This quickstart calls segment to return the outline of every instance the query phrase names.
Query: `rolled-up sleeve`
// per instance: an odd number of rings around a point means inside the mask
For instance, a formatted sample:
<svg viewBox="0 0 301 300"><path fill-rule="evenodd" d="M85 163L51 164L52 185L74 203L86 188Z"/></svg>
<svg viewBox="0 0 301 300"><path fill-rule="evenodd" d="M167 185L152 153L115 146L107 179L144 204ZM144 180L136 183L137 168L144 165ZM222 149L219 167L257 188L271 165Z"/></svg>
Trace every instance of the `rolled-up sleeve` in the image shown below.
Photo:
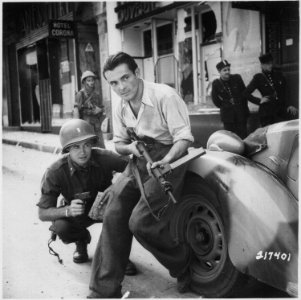
<svg viewBox="0 0 301 300"><path fill-rule="evenodd" d="M41 183L41 196L38 203L37 204L40 208L44 208L46 209L52 207L56 207L57 203L57 199L61 193L61 191L60 187L52 170L51 169L47 169L42 178Z"/></svg>
<svg viewBox="0 0 301 300"><path fill-rule="evenodd" d="M167 124L169 131L173 138L173 144L179 140L187 140L193 142L194 140L193 136L192 136L188 110L186 106L184 101L175 93L170 96L165 97L162 107L162 112L166 119Z"/></svg>

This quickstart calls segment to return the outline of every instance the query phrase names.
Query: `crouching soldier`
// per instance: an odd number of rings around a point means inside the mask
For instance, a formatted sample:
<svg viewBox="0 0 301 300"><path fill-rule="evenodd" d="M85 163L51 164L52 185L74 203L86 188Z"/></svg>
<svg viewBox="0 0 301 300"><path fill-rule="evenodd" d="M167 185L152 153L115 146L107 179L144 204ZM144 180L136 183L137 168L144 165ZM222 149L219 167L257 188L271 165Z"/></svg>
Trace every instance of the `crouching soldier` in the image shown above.
<svg viewBox="0 0 301 300"><path fill-rule="evenodd" d="M113 176L113 171L122 172L127 164L127 160L116 154L110 151L98 148L91 148L98 141L93 128L86 120L74 119L65 123L62 127L59 134L63 155L47 169L43 176L41 183L41 196L38 204L39 210L39 217L41 221L51 221L52 223L50 230L54 233L66 244L75 243L76 247L73 257L74 263L82 263L88 260L87 246L91 240L91 236L87 228L96 222L96 221L87 216L98 193L103 191L106 198L110 196L109 190ZM127 275L134 275L137 271L134 264L129 261L127 268ZM64 205L57 208L57 201L60 196L64 196Z"/></svg>

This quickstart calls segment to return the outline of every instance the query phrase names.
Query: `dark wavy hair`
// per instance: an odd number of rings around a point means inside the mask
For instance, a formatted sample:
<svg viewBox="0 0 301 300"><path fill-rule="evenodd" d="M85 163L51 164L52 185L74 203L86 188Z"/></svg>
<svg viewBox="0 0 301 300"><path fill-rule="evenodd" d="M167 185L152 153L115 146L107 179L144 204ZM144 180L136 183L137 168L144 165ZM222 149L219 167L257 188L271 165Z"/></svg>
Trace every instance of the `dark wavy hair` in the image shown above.
<svg viewBox="0 0 301 300"><path fill-rule="evenodd" d="M103 75L106 79L105 72L110 71L114 69L121 64L127 64L130 70L134 73L138 67L138 66L133 57L128 54L124 52L118 52L117 54L111 55L109 56L105 62L103 70Z"/></svg>

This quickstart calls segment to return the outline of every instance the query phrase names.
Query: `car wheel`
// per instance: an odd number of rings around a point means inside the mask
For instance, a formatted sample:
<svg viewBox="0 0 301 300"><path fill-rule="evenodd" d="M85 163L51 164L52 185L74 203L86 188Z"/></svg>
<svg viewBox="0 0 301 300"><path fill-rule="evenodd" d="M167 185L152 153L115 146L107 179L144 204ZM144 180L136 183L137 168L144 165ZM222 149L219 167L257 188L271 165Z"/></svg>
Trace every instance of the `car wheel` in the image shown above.
<svg viewBox="0 0 301 300"><path fill-rule="evenodd" d="M205 198L202 193L194 193L190 188L190 193L183 196L182 200L178 205L177 212L174 217L172 226L179 241L187 243L190 247L193 253L193 258L190 265L191 277L192 278L191 289L198 294L207 297L228 297L237 295L247 279L245 276L235 269L229 258L224 224L215 199ZM207 198L210 194L211 193L207 193Z"/></svg>

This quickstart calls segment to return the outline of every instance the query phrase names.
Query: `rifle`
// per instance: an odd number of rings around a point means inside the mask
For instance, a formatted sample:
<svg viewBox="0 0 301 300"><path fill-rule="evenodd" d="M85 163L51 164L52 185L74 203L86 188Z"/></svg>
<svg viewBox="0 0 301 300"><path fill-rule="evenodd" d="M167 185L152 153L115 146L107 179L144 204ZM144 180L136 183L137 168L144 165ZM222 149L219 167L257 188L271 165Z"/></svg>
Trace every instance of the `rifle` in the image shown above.
<svg viewBox="0 0 301 300"><path fill-rule="evenodd" d="M172 193L172 188L171 183L166 180L164 175L160 167L159 166L151 170L153 175L157 179L164 191L169 196L173 203L177 203L176 199L175 198ZM152 164L154 162L153 161L148 152L143 141L139 139L139 138L134 131L134 130L135 129L127 127L127 132L132 140L138 142L137 144L137 148L139 152L145 159L148 163Z"/></svg>
<svg viewBox="0 0 301 300"><path fill-rule="evenodd" d="M173 203L178 203L172 193L172 184L165 179L165 175L181 165L190 161L204 154L205 154L205 150L202 148L192 150L189 154L188 154L174 162L170 164L167 164L162 167L158 166L155 168L151 169L151 171L154 176L158 181L166 194L169 196ZM137 148L139 152L145 159L145 160L151 164L154 163L148 152L143 141L138 137L132 127L127 127L127 132L132 140L137 142Z"/></svg>

